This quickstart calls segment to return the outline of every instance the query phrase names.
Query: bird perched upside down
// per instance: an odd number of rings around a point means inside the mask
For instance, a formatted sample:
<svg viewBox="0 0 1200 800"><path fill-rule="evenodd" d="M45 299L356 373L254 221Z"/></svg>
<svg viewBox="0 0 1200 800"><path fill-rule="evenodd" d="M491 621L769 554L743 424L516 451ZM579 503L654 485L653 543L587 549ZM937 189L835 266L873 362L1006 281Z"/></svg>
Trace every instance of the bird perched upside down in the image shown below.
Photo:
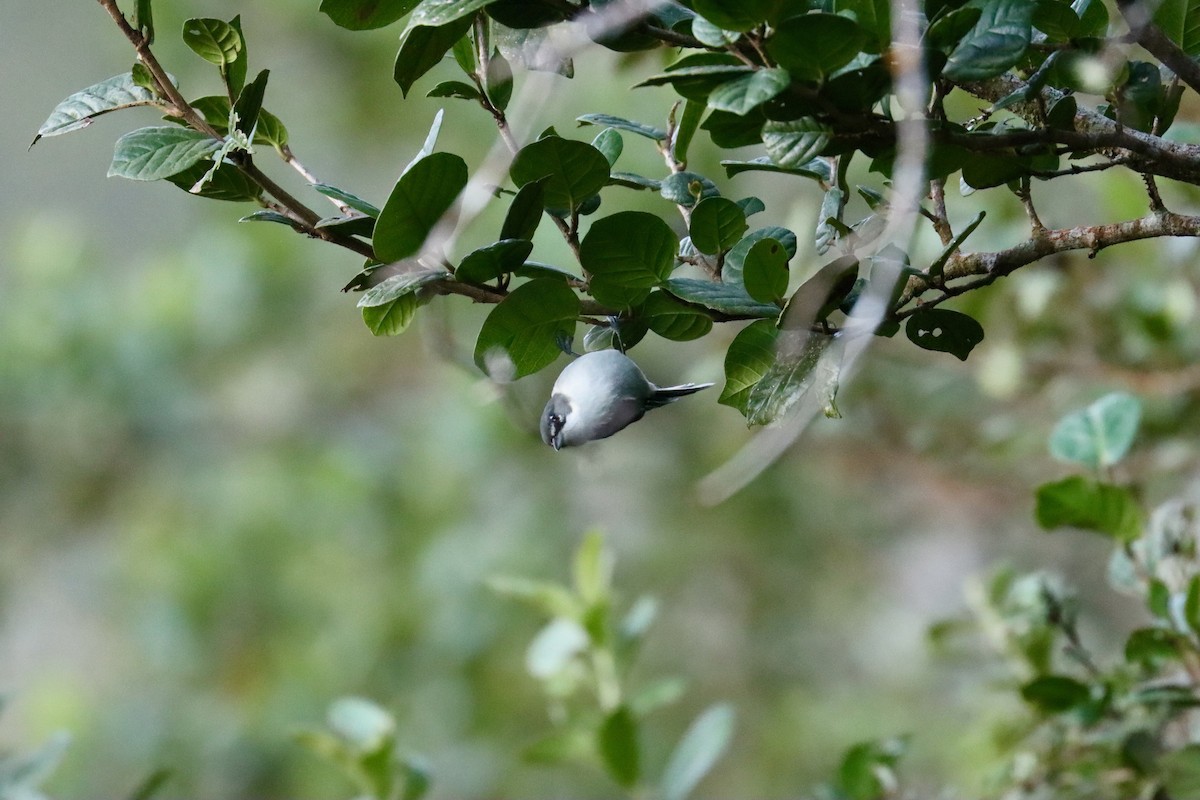
<svg viewBox="0 0 1200 800"><path fill-rule="evenodd" d="M611 436L641 418L647 410L662 406L713 385L712 383L659 387L649 381L638 366L623 353L612 349L592 352L579 357L566 366L554 384L551 397L542 414L540 428L543 441L556 450Z"/></svg>

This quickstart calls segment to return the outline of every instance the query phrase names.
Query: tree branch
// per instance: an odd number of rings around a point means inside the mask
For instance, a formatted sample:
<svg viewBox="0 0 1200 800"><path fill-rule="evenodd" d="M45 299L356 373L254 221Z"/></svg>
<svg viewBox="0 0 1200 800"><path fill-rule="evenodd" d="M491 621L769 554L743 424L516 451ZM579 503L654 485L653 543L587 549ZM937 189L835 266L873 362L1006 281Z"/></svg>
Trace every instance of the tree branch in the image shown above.
<svg viewBox="0 0 1200 800"><path fill-rule="evenodd" d="M1143 218L1096 226L1079 226L1067 229L1043 229L1032 238L1006 250L984 253L954 254L945 266L943 274L946 282L972 277L976 279L945 288L940 295L913 308L896 313L895 318L902 319L914 313L918 308L935 306L951 298L995 282L1020 268L1055 254L1076 250L1087 250L1091 258L1101 250L1112 245L1159 237L1200 237L1200 217L1164 212L1151 214ZM895 307L900 308L931 287L928 281L914 276Z"/></svg>
<svg viewBox="0 0 1200 800"><path fill-rule="evenodd" d="M1117 0L1117 6L1128 24L1137 43L1167 66L1194 91L1200 92L1200 65L1176 44L1168 38L1161 28L1153 21L1151 11L1143 0Z"/></svg>

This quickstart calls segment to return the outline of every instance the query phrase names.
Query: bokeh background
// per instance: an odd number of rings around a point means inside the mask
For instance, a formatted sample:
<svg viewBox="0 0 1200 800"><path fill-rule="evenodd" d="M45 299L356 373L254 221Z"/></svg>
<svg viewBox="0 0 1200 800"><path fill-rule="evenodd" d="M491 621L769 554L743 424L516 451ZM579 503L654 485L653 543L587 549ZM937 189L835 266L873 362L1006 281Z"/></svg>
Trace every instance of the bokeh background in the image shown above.
<svg viewBox="0 0 1200 800"><path fill-rule="evenodd" d="M988 335L968 362L879 339L839 397L844 420L817 420L786 455L730 500L712 507L697 482L732 458L754 434L710 392L676 405L597 447L554 454L537 439L535 421L557 368L500 389L470 365L473 337L485 312L458 298L430 305L401 338L372 338L342 286L359 267L355 257L273 226L236 223L252 207L196 200L172 186L104 178L114 139L156 118L144 109L104 117L87 130L27 147L43 118L68 93L129 68L132 52L95 2L0 6L0 164L0 693L0 749L28 749L67 729L74 742L46 790L59 798L122 796L158 766L174 770L168 796L326 798L350 793L341 776L296 745L293 733L320 724L330 700L350 693L372 698L397 714L401 740L431 763L435 797L606 797L616 790L598 771L524 764L520 751L551 728L539 687L523 670L523 652L541 620L484 587L491 574L566 579L570 554L586 530L600 528L618 555L616 583L624 603L651 593L663 610L632 679L686 676L685 698L651 718L645 739L651 772L695 713L716 700L731 700L739 714L734 747L700 790L703 797L794 797L829 775L843 749L866 737L911 733L912 752L903 771L919 787L979 790L995 762L991 725L1017 710L986 650L967 644L947 653L929 647L928 626L964 614L964 587L1000 564L1064 570L1085 599L1085 634L1103 656L1141 616L1104 586L1105 543L1076 533L1042 534L1032 520L1032 489L1067 472L1044 447L1056 418L1108 390L1133 390L1147 405L1145 433L1131 463L1150 502L1191 489L1196 467L1196 248L1192 242L1148 243L1034 266L956 306L980 316ZM266 105L287 123L296 155L318 176L380 204L441 106L420 97L440 76L427 76L407 100L390 79L399 28L352 35L317 13L317 0L156 0L160 57L191 97L216 92L216 76L176 40L184 17L242 15L253 70L272 69ZM627 89L662 60L592 52L579 56L575 83L556 78L517 126L571 133L575 115L595 110L661 124L672 100L667 89ZM788 225L800 234L799 276L821 264L810 242L820 196L810 184L750 174L725 181L701 134L694 163L734 197L758 193L769 208L752 222ZM1047 226L1140 216L1145 197L1135 178L1100 174L1036 189ZM728 330L683 346L649 338L635 354L659 382L719 380ZM990 211L970 247L993 250L1026 234L1017 202L996 190L952 200L957 220ZM496 141L487 115L463 101L447 101L441 145L477 164ZM503 210L490 208L458 233L458 254L492 239ZM656 176L662 169L650 145L627 136L622 168ZM603 210L664 207L661 200L609 189ZM545 262L565 257L550 225L542 226L536 253ZM1166 186L1171 206L1194 212L1196 194ZM260 162L298 192L305 189L266 154Z"/></svg>

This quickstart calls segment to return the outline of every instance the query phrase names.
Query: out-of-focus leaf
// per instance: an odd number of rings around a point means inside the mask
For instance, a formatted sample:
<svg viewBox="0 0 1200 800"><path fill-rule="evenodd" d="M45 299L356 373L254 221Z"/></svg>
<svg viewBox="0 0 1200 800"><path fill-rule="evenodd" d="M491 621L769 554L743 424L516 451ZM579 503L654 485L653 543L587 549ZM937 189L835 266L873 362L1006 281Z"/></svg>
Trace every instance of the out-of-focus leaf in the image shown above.
<svg viewBox="0 0 1200 800"><path fill-rule="evenodd" d="M1059 713L1070 710L1086 703L1090 700L1090 691L1087 685L1071 677L1062 675L1049 675L1036 678L1021 687L1021 694L1024 699L1041 710L1050 713Z"/></svg>
<svg viewBox="0 0 1200 800"><path fill-rule="evenodd" d="M640 758L637 721L627 706L622 705L606 716L597 732L597 745L603 762L611 777L622 787L628 788L636 784L640 776Z"/></svg>
<svg viewBox="0 0 1200 800"><path fill-rule="evenodd" d="M1090 405L1063 417L1052 432L1049 442L1050 452L1060 460L1082 464L1094 469L1107 468L1119 462L1129 450L1136 436L1141 416L1141 401L1136 397L1122 391L1103 396Z"/></svg>
<svg viewBox="0 0 1200 800"><path fill-rule="evenodd" d="M667 762L660 784L662 800L683 800L688 797L724 753L732 738L735 714L732 707L727 704L717 704L708 708L695 719L675 748Z"/></svg>
<svg viewBox="0 0 1200 800"><path fill-rule="evenodd" d="M1062 480L1042 485L1037 491L1036 516L1039 525L1047 530L1067 526L1100 532L1122 541L1129 541L1141 533L1141 515L1138 505L1127 489L1095 482L1081 476L1073 476Z"/></svg>

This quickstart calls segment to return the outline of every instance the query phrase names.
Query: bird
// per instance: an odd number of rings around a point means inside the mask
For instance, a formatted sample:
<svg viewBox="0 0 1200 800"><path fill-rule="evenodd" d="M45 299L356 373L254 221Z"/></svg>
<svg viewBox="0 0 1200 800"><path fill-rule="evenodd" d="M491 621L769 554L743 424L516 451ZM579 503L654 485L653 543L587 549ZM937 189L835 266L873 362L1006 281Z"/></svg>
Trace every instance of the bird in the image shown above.
<svg viewBox="0 0 1200 800"><path fill-rule="evenodd" d="M670 387L659 387L649 381L635 362L623 353L613 348L586 353L572 361L559 375L541 417L540 428L542 440L556 451L611 436L643 417L647 410L659 407L714 385L689 383Z"/></svg>

